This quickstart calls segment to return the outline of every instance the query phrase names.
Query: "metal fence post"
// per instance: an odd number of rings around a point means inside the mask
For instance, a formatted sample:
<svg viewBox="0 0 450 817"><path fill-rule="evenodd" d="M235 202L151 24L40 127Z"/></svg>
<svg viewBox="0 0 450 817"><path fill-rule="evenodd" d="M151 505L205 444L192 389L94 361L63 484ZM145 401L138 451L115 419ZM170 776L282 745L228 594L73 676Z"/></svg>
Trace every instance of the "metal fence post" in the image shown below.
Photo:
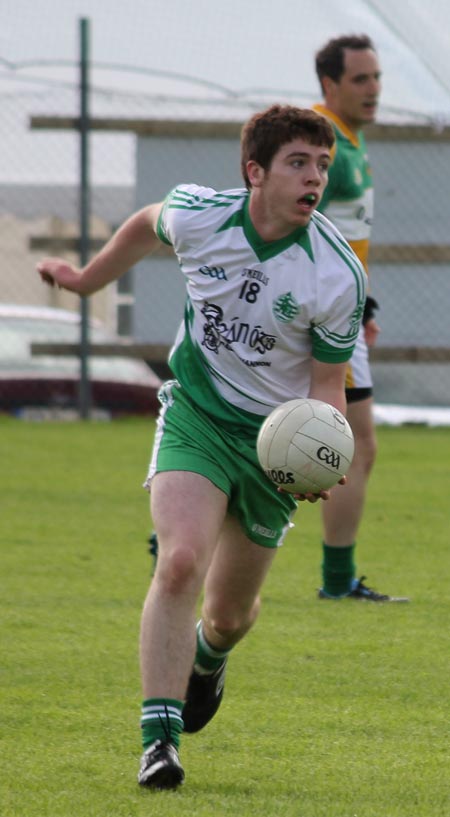
<svg viewBox="0 0 450 817"><path fill-rule="evenodd" d="M80 120L79 124L80 138L80 173L79 196L79 221L80 237L79 254L81 267L85 266L89 258L90 228L90 190L89 167L89 135L90 125L89 102L89 20L85 18L80 18ZM88 299L83 295L80 305L81 324L80 329L80 374L79 397L79 411L81 419L89 419L91 410L91 392L89 376L89 316Z"/></svg>

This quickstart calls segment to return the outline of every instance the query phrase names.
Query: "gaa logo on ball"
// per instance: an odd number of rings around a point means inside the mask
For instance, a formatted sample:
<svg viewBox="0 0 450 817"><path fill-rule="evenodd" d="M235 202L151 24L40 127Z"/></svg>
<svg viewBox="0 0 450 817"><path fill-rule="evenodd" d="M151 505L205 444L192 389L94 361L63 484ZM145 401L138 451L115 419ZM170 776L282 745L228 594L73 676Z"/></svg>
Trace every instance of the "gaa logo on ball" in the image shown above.
<svg viewBox="0 0 450 817"><path fill-rule="evenodd" d="M322 490L327 490L336 484L348 472L354 453L354 439L350 426L341 412L329 404L315 399L299 398L280 405L268 416L261 427L257 440L257 451L259 462L270 480L287 491L293 493L318 493Z"/></svg>
<svg viewBox="0 0 450 817"><path fill-rule="evenodd" d="M317 451L317 458L325 462L335 468L339 470L340 462L340 455L336 452L331 450L326 446L320 446Z"/></svg>

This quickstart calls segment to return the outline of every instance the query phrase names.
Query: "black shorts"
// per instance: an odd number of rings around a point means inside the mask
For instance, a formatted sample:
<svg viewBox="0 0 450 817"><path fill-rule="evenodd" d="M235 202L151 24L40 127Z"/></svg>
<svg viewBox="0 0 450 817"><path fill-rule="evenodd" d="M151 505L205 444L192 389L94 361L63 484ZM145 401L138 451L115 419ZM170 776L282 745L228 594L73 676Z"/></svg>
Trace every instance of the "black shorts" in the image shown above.
<svg viewBox="0 0 450 817"><path fill-rule="evenodd" d="M373 396L373 387L359 388L352 388L346 388L346 398L348 404L358 402L366 399Z"/></svg>

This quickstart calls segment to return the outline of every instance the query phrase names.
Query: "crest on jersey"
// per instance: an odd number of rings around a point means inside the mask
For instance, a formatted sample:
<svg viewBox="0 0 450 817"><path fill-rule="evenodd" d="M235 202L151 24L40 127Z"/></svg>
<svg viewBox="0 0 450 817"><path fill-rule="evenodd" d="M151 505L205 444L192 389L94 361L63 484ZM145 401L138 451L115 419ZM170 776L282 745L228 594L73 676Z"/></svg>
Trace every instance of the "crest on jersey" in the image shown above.
<svg viewBox="0 0 450 817"><path fill-rule="evenodd" d="M273 303L273 314L278 321L284 323L291 323L300 312L300 304L295 299L291 292L287 292L278 297Z"/></svg>

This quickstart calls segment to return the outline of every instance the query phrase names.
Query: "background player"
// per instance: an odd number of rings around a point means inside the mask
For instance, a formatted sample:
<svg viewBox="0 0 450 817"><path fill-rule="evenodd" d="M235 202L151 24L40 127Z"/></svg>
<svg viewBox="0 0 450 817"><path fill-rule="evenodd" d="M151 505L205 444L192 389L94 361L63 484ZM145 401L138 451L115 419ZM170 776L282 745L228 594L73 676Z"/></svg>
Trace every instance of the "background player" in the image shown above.
<svg viewBox="0 0 450 817"><path fill-rule="evenodd" d="M371 39L365 35L350 35L333 39L326 43L316 55L316 70L324 97L324 104L314 106L315 110L326 116L333 125L336 138L332 165L329 170L329 181L319 208L337 226L368 270L369 241L373 219L373 190L372 175L362 128L375 120L381 85L381 73L377 54ZM344 490L331 493L330 501L322 506L324 533L322 576L323 584L319 592L319 598L350 597L363 600L382 601L408 601L404 599L379 593L364 585L364 577L357 579L354 561L355 542L363 511L369 477L376 455L376 439L373 415L373 386L368 357L368 348L375 343L379 330L375 318L376 302L369 294L366 301L362 328L346 375L347 416L355 436L355 454Z"/></svg>

